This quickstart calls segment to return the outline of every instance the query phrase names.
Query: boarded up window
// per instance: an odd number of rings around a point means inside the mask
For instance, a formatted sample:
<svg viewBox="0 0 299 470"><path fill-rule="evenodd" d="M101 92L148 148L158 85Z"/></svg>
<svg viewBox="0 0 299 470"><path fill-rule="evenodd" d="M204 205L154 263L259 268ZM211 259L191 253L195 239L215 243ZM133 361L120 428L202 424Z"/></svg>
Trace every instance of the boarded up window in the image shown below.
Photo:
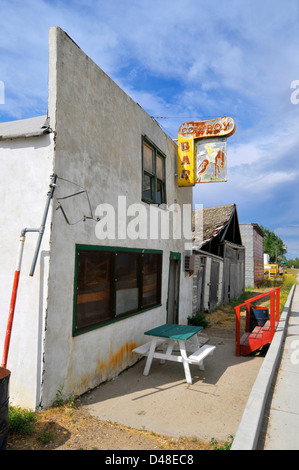
<svg viewBox="0 0 299 470"><path fill-rule="evenodd" d="M156 252L140 250L120 250L112 248L108 250L98 247L82 248L78 247L76 255L74 334L83 332L131 314L134 314L146 308L160 304L161 300L161 286L162 252Z"/></svg>

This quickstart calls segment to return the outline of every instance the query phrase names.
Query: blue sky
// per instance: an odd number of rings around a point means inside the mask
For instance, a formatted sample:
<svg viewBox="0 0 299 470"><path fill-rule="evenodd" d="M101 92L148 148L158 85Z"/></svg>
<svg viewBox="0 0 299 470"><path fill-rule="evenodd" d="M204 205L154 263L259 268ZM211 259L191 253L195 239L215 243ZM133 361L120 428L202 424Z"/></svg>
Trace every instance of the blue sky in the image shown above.
<svg viewBox="0 0 299 470"><path fill-rule="evenodd" d="M299 99L299 0L224 0L216 3L202 0L80 0L25 0L0 0L0 83L4 92L4 104L0 97L0 122L31 117L47 113L48 83L48 29L57 24L120 86L151 115L172 138L176 138L180 125L187 120L202 120L224 116L235 118L236 133L228 139L228 182L197 185L194 189L194 203L209 206L236 203L240 222L253 222L265 226L282 238L288 249L287 258L299 257ZM291 86L298 79L298 93Z"/></svg>

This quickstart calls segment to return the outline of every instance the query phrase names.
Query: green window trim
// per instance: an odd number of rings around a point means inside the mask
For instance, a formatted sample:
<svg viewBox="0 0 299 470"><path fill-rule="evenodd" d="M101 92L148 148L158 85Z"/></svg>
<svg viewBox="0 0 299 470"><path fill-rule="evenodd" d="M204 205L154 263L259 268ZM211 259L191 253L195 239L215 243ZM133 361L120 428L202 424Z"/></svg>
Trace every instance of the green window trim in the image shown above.
<svg viewBox="0 0 299 470"><path fill-rule="evenodd" d="M180 301L180 289L181 269L181 253L179 252L174 252L170 251L169 257L169 261L168 282L168 294L166 308L166 322L168 322L168 308L169 304L170 288L170 279L171 261L174 260L178 262L178 286L177 307L177 318L179 322L179 317L180 309L179 311Z"/></svg>
<svg viewBox="0 0 299 470"><path fill-rule="evenodd" d="M75 261L73 315L73 337L107 325L161 306L163 250L143 249L135 249L119 247L110 247L94 245L85 245L77 244L75 251ZM129 279L129 282L135 282L134 288L134 300L136 303L131 309L117 312L117 309L121 303L127 307L126 296L129 292L127 287L120 287L120 291L117 287L116 269L119 268L117 260L118 255L127 255L135 265L135 270L136 277ZM95 259L95 264L93 268L99 269L96 264L96 259L97 253L100 260L103 256L106 266L105 276L107 285L99 289L95 288L103 283L103 277L98 275L98 283L92 291L80 289L82 282L82 271L86 272L87 261L92 264L92 260ZM150 275L144 271L149 268L149 261L153 258L156 262L156 282L152 291L150 287L146 288ZM96 316L97 320L93 320L88 324L84 324L84 319L82 322L82 307L84 312L89 305L93 305L91 316ZM107 310L104 314L105 320L101 319L103 313L101 309L95 309L95 307L100 307L104 300L98 301L105 295ZM80 268L80 263L79 258L83 256L87 256L84 264L84 268ZM78 300L84 297L92 297L92 300ZM118 300L121 298L116 294L125 295L124 300ZM146 256L151 254L161 256L157 257ZM88 258L93 252L95 257ZM94 271L91 274L95 280ZM128 266L123 264L122 267L128 268ZM93 297L99 297L95 300ZM124 282L128 282L127 278Z"/></svg>
<svg viewBox="0 0 299 470"><path fill-rule="evenodd" d="M142 201L152 204L166 204L166 184L165 163L166 157L145 135L142 138Z"/></svg>

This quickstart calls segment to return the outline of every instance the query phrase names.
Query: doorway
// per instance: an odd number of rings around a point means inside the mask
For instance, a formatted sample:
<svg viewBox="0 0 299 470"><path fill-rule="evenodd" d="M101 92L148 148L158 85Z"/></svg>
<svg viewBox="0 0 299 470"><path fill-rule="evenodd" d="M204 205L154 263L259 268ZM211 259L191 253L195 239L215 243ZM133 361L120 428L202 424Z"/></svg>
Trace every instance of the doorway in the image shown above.
<svg viewBox="0 0 299 470"><path fill-rule="evenodd" d="M215 309L218 303L218 296L219 276L219 263L212 260L211 263L210 285L209 298L209 310L211 311Z"/></svg>
<svg viewBox="0 0 299 470"><path fill-rule="evenodd" d="M172 324L178 324L179 316L179 293L180 277L181 255L180 253L171 252L169 259L169 278L168 289L167 312L167 323Z"/></svg>

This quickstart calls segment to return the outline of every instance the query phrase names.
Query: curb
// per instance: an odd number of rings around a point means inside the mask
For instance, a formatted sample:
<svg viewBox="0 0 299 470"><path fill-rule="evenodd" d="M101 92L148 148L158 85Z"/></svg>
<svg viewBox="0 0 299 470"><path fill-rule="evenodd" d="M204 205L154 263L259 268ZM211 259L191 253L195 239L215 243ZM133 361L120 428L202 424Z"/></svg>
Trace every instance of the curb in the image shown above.
<svg viewBox="0 0 299 470"><path fill-rule="evenodd" d="M286 334L291 305L296 285L294 284L290 291L279 321L274 337L254 383L232 445L230 450L255 450L257 445L261 429L265 407L268 397L269 392L281 353L284 338Z"/></svg>

